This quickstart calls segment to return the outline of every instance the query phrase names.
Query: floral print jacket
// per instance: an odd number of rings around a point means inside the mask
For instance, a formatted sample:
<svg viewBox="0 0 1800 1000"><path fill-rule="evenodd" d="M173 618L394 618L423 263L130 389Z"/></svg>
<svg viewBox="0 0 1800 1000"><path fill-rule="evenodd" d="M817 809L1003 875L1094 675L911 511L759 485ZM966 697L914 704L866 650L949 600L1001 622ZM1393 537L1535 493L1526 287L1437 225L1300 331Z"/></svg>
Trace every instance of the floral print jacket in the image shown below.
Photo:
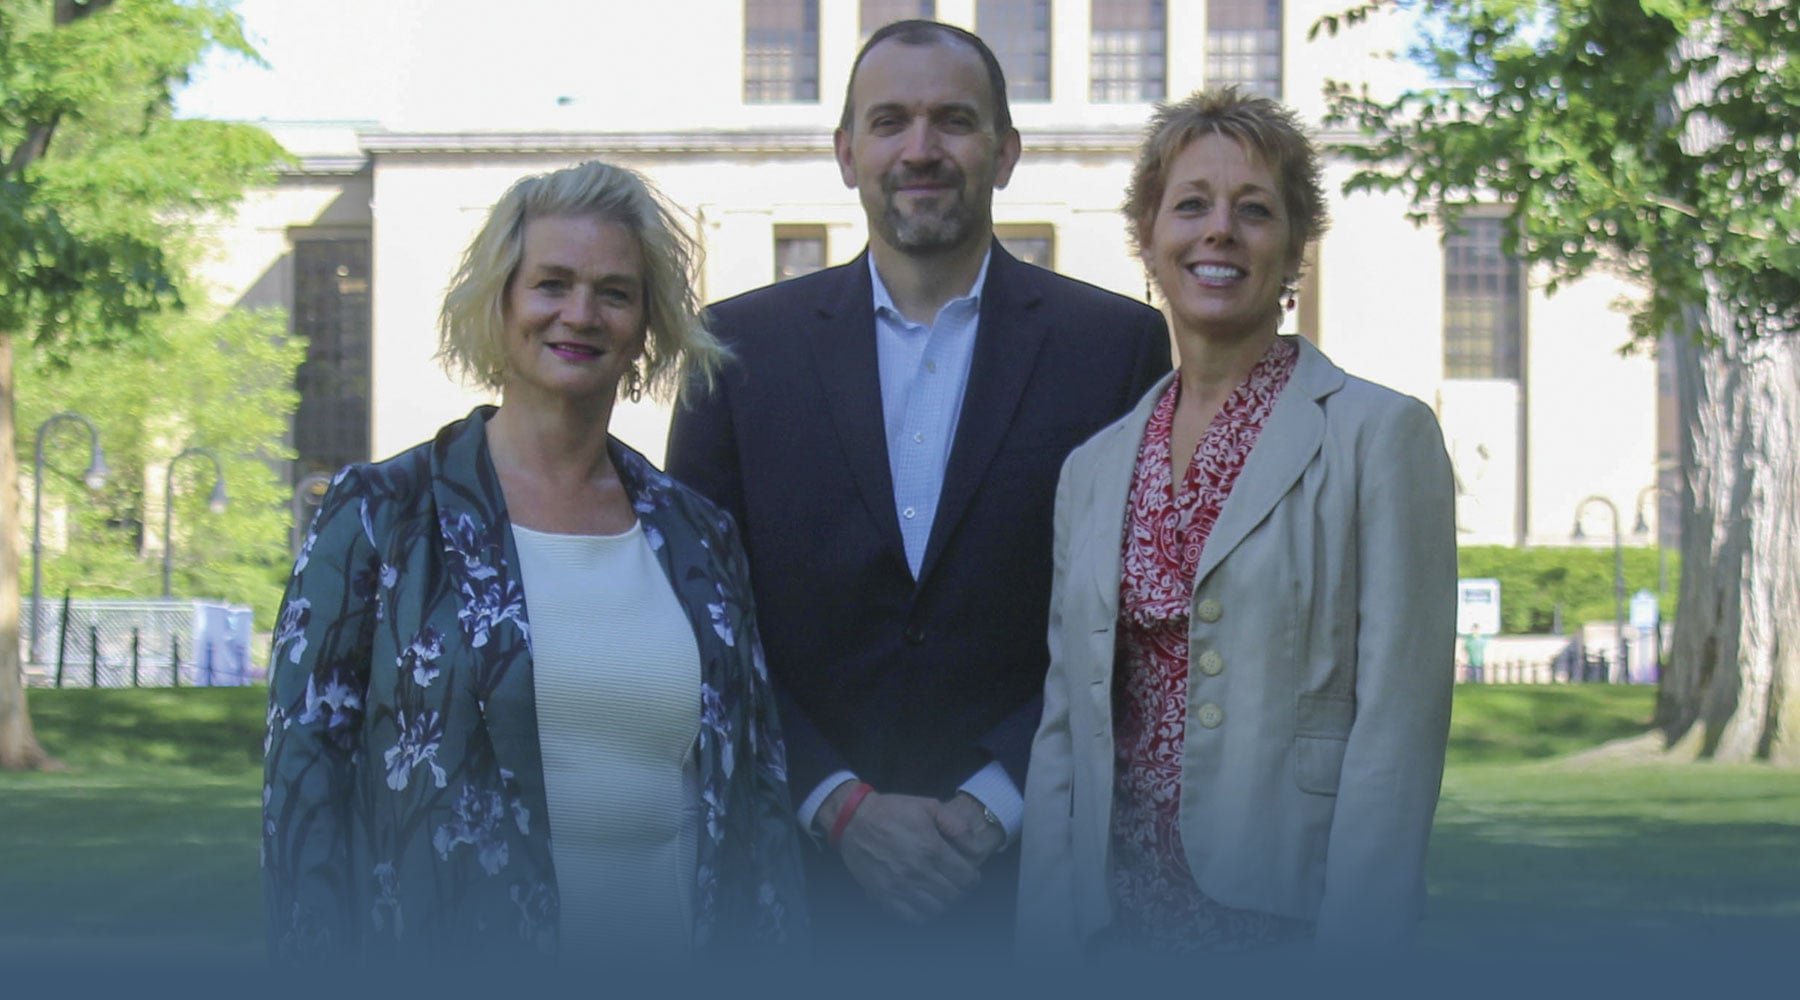
<svg viewBox="0 0 1800 1000"><path fill-rule="evenodd" d="M298 557L281 609L272 649L262 835L266 914L272 951L277 957L428 954L473 957L556 951L558 902L536 721L528 615L504 500L487 448L485 407L442 429L433 440L382 463L347 467L333 481ZM610 452L645 532L694 628L702 661L697 752L701 821L693 901L697 955L795 945L806 931L798 845L786 784L784 754L754 619L747 565L733 525L720 511L614 439Z"/></svg>

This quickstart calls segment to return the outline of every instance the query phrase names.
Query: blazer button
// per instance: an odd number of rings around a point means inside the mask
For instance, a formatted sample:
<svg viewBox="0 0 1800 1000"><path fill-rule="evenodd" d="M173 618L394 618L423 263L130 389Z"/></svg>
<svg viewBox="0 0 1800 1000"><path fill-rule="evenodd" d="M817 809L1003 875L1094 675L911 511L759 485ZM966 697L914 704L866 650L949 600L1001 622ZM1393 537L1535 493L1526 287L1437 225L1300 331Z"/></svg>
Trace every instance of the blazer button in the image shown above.
<svg viewBox="0 0 1800 1000"><path fill-rule="evenodd" d="M1201 672L1208 676L1216 676L1221 673L1224 668L1224 663L1221 655L1215 650L1210 649L1203 652L1198 659L1198 665Z"/></svg>
<svg viewBox="0 0 1800 1000"><path fill-rule="evenodd" d="M1222 616L1222 607L1216 599L1206 598L1199 603L1196 609L1196 615L1202 622L1210 624L1218 622Z"/></svg>
<svg viewBox="0 0 1800 1000"><path fill-rule="evenodd" d="M1221 725L1223 721L1223 711L1218 705L1210 702L1200 706L1197 715L1197 720L1204 728L1213 729Z"/></svg>
<svg viewBox="0 0 1800 1000"><path fill-rule="evenodd" d="M918 645L924 642L925 636L923 629L917 625L908 625L903 632L905 642L910 645Z"/></svg>

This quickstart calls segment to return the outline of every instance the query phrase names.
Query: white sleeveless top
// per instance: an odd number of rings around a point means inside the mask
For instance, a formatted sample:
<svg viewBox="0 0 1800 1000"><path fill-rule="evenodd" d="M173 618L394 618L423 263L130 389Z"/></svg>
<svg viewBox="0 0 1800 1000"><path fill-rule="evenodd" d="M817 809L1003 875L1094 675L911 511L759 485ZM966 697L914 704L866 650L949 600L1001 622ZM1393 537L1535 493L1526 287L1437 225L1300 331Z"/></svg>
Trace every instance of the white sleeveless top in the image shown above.
<svg viewBox="0 0 1800 1000"><path fill-rule="evenodd" d="M621 959L637 962L683 959L691 947L698 819L698 786L694 755L700 715L700 655L690 622L638 524L615 536L551 534L513 525L528 613L539 733L553 858L561 905L561 955L570 960Z"/></svg>

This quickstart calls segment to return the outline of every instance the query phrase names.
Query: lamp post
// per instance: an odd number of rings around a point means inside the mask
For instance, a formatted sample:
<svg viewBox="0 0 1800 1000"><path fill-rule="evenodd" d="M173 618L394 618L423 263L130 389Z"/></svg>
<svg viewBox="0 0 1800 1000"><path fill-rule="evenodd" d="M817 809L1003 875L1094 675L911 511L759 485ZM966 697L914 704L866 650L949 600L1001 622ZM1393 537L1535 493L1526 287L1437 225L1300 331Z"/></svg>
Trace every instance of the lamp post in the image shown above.
<svg viewBox="0 0 1800 1000"><path fill-rule="evenodd" d="M162 564L162 597L168 600L172 595L171 585L173 544L172 529L172 514L175 466L182 459L191 456L203 456L211 460L215 473L215 482L209 501L209 508L214 514L222 513L226 508L228 500L225 489L222 465L216 454L209 449L195 446L186 448L169 461L165 483L165 501L163 535L164 546Z"/></svg>
<svg viewBox="0 0 1800 1000"><path fill-rule="evenodd" d="M1581 526L1582 511L1591 503L1602 504L1608 510L1612 520L1614 563L1615 628L1617 646L1616 676L1620 682L1629 681L1629 676L1626 669L1625 604L1625 583L1623 570L1621 524L1619 512L1616 505L1608 498L1596 494L1583 499L1578 505L1571 537L1575 540L1586 538Z"/></svg>
<svg viewBox="0 0 1800 1000"><path fill-rule="evenodd" d="M1657 622L1653 632L1653 647L1658 671L1662 670L1662 633L1661 606L1667 586L1666 548L1663 544L1663 522L1660 505L1655 542L1657 557ZM1659 483L1650 483L1640 490L1635 501L1636 516L1633 531L1634 535L1643 536L1649 534L1649 525L1645 516L1645 499L1652 495L1679 498L1678 494L1673 490Z"/></svg>
<svg viewBox="0 0 1800 1000"><path fill-rule="evenodd" d="M333 478L329 473L315 472L302 477L295 486L291 507L290 550L292 556L298 556L308 518L307 511L318 509Z"/></svg>
<svg viewBox="0 0 1800 1000"><path fill-rule="evenodd" d="M84 484L91 490L97 490L105 484L109 471L106 465L97 430L93 423L83 416L72 411L65 411L52 416L39 426L35 436L33 481L34 505L32 543L32 576L31 595L32 623L29 647L29 660L34 663L39 662L41 621L40 613L42 548L41 543L42 477L44 465L44 445L47 434L53 426L65 422L75 422L85 427L90 437L90 463L83 475Z"/></svg>

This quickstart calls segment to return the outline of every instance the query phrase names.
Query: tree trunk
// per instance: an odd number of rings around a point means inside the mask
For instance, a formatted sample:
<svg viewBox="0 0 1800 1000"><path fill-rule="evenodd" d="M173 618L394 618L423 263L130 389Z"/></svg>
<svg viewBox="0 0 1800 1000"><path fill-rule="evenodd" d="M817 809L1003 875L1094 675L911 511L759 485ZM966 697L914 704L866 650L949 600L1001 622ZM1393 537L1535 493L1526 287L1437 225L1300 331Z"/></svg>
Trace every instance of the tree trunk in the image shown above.
<svg viewBox="0 0 1800 1000"><path fill-rule="evenodd" d="M1659 690L1656 723L1673 751L1721 760L1764 760L1800 766L1800 332L1784 329L1755 340L1736 328L1720 283L1706 273L1707 302L1684 313L1686 329L1676 348L1683 471L1681 597L1670 663ZM1739 59L1719 48L1720 27L1715 16L1679 43L1678 57L1690 61L1714 57L1720 60L1675 88L1672 109L1678 117L1711 97L1725 68L1740 70ZM1732 138L1725 128L1707 114L1686 116L1681 141L1683 154L1700 159Z"/></svg>
<svg viewBox="0 0 1800 1000"><path fill-rule="evenodd" d="M0 770L53 769L61 765L45 753L35 737L29 713L20 652L20 549L22 533L13 372L13 333L0 328ZM45 122L31 125L20 147L9 157L0 156L5 172L18 176L46 152L61 116L56 116ZM115 0L56 0L52 7L52 24L59 28L111 6Z"/></svg>
<svg viewBox="0 0 1800 1000"><path fill-rule="evenodd" d="M1733 333L1720 333L1722 342L1714 349L1684 338L1676 350L1682 422L1682 466L1686 471L1681 515L1682 591L1670 663L1660 686L1657 723L1671 748L1700 757L1800 764L1800 341L1791 335L1751 342ZM1689 322L1715 331L1730 331L1724 317L1693 315Z"/></svg>
<svg viewBox="0 0 1800 1000"><path fill-rule="evenodd" d="M22 533L14 405L12 335L0 330L0 770L44 769L55 765L37 742L30 720L20 654L20 549Z"/></svg>

